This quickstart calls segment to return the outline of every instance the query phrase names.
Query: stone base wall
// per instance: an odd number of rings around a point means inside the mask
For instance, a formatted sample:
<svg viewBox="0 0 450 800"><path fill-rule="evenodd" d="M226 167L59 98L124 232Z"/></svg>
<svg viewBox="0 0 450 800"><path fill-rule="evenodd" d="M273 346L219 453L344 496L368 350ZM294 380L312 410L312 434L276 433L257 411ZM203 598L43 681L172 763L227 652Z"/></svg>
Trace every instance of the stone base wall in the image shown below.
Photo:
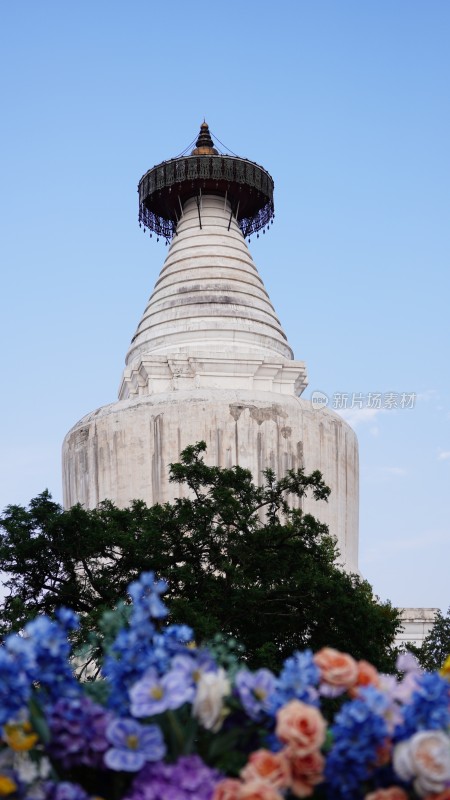
<svg viewBox="0 0 450 800"><path fill-rule="evenodd" d="M357 438L352 429L336 414L328 409L314 410L309 402L295 397L270 392L201 388L188 391L172 391L165 394L140 396L103 407L83 418L66 436L63 447L63 481L64 503L66 508L78 502L91 509L106 498L123 507L138 497L148 504L169 501L180 495L182 487L168 482L169 464L178 460L181 449L203 439L207 444L206 463L229 468L236 464L251 470L255 481L262 481L262 470L270 466L280 478L288 469L304 467L306 471L320 470L332 491L328 503L305 499L303 508L328 525L331 533L337 537L343 566L350 571L358 572L358 518L359 474Z"/></svg>
<svg viewBox="0 0 450 800"><path fill-rule="evenodd" d="M411 643L417 647L420 647L433 626L438 608L400 608L403 631L397 637L395 642L398 646L407 648L408 643Z"/></svg>

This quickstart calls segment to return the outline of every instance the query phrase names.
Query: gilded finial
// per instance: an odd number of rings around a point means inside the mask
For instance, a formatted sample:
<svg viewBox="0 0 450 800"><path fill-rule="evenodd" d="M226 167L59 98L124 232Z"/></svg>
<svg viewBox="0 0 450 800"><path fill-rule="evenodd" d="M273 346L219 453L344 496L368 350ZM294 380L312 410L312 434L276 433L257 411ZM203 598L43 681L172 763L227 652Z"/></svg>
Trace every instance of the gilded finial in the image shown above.
<svg viewBox="0 0 450 800"><path fill-rule="evenodd" d="M218 155L218 152L216 148L214 148L208 125L204 118L204 120L200 127L200 132L196 143L196 147L191 153L191 155Z"/></svg>

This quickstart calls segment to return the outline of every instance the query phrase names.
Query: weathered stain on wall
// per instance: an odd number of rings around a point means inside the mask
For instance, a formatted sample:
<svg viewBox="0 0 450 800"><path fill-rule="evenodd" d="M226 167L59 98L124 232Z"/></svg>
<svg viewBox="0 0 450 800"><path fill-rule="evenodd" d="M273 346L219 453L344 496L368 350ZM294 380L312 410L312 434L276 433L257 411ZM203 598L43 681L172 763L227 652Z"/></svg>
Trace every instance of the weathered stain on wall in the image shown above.
<svg viewBox="0 0 450 800"><path fill-rule="evenodd" d="M87 416L67 435L64 446L64 502L67 507L78 501L89 507L108 497L123 507L138 497L150 504L172 500L183 492L178 484L169 484L169 464L178 460L181 449L200 440L207 442L206 462L212 465L229 466L235 464L250 469L256 482L261 483L263 470L270 466L280 477L289 469L321 470L332 492L328 503L305 499L302 507L327 524L338 540L343 560L349 570L357 571L358 535L358 450L355 432L336 414L327 410L315 411L308 402L293 397L284 399L283 407L273 402L270 396L246 397L244 392L197 391L186 393L180 392L162 397L148 397L104 407L101 413Z"/></svg>

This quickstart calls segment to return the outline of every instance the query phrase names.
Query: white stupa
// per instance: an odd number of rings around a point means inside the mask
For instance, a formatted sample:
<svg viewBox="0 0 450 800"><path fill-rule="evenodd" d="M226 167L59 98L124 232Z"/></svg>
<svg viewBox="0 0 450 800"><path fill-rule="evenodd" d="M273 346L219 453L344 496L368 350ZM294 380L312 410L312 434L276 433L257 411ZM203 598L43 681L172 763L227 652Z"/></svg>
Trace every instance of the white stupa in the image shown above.
<svg viewBox="0 0 450 800"><path fill-rule="evenodd" d="M332 492L328 503L306 499L303 507L327 524L337 538L344 567L358 571L358 449L356 435L340 416L327 409L316 410L300 397L307 383L304 361L296 361L247 247L246 236L270 224L273 214L273 181L265 169L242 158L218 155L204 122L193 154L160 164L145 174L139 183L141 224L171 241L167 257L128 351L118 400L85 416L66 436L63 447L64 503L67 507L79 502L91 509L106 498L124 507L137 497L150 504L171 500L184 489L168 480L170 463L178 460L182 448L204 439L207 444L206 462L220 466L240 465L250 469L256 481L261 481L263 468L270 467L281 477L289 468L321 471Z"/></svg>

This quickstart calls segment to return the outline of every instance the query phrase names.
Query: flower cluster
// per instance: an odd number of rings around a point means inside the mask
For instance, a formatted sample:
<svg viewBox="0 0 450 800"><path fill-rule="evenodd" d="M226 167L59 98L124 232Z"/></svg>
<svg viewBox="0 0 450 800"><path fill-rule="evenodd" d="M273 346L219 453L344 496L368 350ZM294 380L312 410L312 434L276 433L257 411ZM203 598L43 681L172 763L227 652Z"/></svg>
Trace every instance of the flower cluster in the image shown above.
<svg viewBox="0 0 450 800"><path fill-rule="evenodd" d="M379 674L372 665L330 648L294 653L284 664L278 676L265 668L253 672L227 655L222 641L218 650L196 648L192 631L185 626L166 625L167 610L162 599L167 586L148 572L129 586L129 603L117 611L116 620L121 618L106 646L98 678L82 683L76 680L68 637L79 621L67 608L59 611L55 620L42 616L27 625L22 635L8 637L0 648L0 797L23 800L278 800L307 797L332 800L450 800L450 661L440 674L423 673L411 656L402 656L397 665L402 678Z"/></svg>

